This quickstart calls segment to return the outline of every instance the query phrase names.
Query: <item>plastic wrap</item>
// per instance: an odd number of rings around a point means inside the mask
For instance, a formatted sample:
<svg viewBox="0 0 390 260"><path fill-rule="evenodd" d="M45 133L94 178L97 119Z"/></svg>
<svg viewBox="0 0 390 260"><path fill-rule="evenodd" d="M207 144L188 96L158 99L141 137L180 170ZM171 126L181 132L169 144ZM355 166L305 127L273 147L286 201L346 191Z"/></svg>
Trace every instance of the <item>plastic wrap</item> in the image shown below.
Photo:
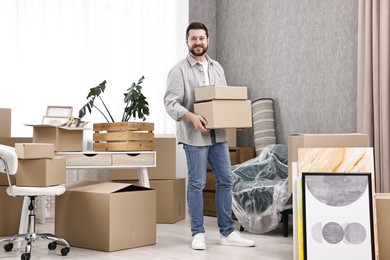
<svg viewBox="0 0 390 260"><path fill-rule="evenodd" d="M264 148L259 156L247 161L242 164L233 167L233 211L242 227L249 232L258 234L267 232L276 228L280 221L280 213L291 196L291 194L288 190L287 185L288 174L287 145L277 144L271 145Z"/></svg>

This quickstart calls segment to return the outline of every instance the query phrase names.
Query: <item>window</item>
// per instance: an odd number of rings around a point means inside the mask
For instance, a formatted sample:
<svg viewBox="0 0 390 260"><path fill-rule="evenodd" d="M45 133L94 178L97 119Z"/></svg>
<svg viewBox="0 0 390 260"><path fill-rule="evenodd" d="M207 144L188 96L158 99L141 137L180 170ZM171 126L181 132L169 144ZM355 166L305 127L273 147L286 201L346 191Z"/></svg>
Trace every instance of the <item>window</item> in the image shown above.
<svg viewBox="0 0 390 260"><path fill-rule="evenodd" d="M121 120L123 106L122 102L123 92L144 75L143 92L148 100L151 112L146 121L155 122L155 133L175 133L175 122L166 114L163 104L166 80L169 69L186 56L185 31L188 21L188 1L178 0L46 0L1 0L0 5L0 32L2 36L0 43L0 56L1 84L0 107L12 108L12 136L32 136L32 129L24 124L40 122L48 105L73 106L73 115L78 117L78 111L85 103L89 89L100 84L104 80L108 81L104 98L115 120ZM92 111L92 115L87 115L83 120L94 122L105 122L97 111Z"/></svg>

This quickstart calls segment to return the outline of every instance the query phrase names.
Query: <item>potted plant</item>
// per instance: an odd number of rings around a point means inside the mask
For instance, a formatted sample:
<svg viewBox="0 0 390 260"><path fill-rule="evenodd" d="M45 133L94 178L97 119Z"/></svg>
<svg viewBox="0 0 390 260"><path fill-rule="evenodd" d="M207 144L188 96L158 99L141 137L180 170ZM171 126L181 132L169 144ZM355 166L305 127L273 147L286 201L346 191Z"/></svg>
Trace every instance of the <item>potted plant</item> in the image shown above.
<svg viewBox="0 0 390 260"><path fill-rule="evenodd" d="M133 82L131 86L124 94L124 100L125 105L122 117L121 122L127 122L133 117L134 119L138 118L144 121L146 120L146 116L150 114L148 103L145 97L142 92L142 85L144 79L145 79L143 75L138 81L138 83ZM97 109L103 116L107 122L116 122L110 112L106 105L101 96L104 92L106 88L106 80L105 80L97 86L91 89L87 97L88 102L79 110L79 117L80 119L85 116L87 112L92 113L93 108ZM103 106L107 114L104 113L95 103L95 98L98 98Z"/></svg>
<svg viewBox="0 0 390 260"><path fill-rule="evenodd" d="M154 128L154 124L145 122L129 122L130 119L141 119L145 121L147 116L150 114L149 105L146 98L143 94L141 85L145 79L143 75L138 81L138 83L133 82L130 88L128 88L124 95L123 101L125 105L120 122L115 121L106 104L101 96L106 89L106 80L105 80L97 86L91 89L87 97L88 102L79 110L79 119L83 118L87 112L92 113L93 108L94 109L98 110L103 116L106 119L107 123L93 123L94 137L94 150L120 151L129 150L153 150L153 142L154 136L153 132ZM96 103L97 99L104 108L104 109L98 107Z"/></svg>

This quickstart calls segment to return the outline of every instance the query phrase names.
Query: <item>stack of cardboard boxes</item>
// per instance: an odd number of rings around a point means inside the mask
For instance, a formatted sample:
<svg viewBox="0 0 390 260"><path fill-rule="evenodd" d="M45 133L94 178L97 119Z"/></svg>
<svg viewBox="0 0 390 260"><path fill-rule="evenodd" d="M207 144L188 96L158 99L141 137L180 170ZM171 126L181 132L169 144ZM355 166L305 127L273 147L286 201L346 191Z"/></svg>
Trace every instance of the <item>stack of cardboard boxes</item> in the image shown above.
<svg viewBox="0 0 390 260"><path fill-rule="evenodd" d="M194 112L203 116L207 121L206 128L210 129L225 128L248 128L252 127L252 118L251 101L247 99L247 87L212 85L214 86L204 86L195 88L195 97Z"/></svg>
<svg viewBox="0 0 390 260"><path fill-rule="evenodd" d="M21 210L23 202L23 198L17 197L18 198L10 197L6 192L8 185L7 175L2 172L3 169L0 169L0 236L8 236L13 235L18 233L19 227ZM7 108L0 108L0 144L6 145L14 147L16 142L31 142L33 138L15 137L11 137L11 109ZM16 182L15 176L11 176L11 183L14 185Z"/></svg>
<svg viewBox="0 0 390 260"><path fill-rule="evenodd" d="M15 151L18 157L18 168L16 176L16 185L21 186L29 186L46 187L55 185L66 184L66 166L65 157L61 156L54 156L54 144L50 143L15 143Z"/></svg>

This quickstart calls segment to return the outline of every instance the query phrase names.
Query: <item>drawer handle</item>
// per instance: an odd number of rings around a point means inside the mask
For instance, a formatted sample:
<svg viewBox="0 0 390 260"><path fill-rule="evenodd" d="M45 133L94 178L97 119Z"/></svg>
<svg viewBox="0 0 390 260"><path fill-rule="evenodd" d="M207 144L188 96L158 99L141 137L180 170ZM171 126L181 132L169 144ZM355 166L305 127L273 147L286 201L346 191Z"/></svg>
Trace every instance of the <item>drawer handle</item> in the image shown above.
<svg viewBox="0 0 390 260"><path fill-rule="evenodd" d="M98 155L96 154L83 154L84 156L91 157Z"/></svg>
<svg viewBox="0 0 390 260"><path fill-rule="evenodd" d="M140 153L133 153L132 154L128 154L126 155L134 157L140 155Z"/></svg>

